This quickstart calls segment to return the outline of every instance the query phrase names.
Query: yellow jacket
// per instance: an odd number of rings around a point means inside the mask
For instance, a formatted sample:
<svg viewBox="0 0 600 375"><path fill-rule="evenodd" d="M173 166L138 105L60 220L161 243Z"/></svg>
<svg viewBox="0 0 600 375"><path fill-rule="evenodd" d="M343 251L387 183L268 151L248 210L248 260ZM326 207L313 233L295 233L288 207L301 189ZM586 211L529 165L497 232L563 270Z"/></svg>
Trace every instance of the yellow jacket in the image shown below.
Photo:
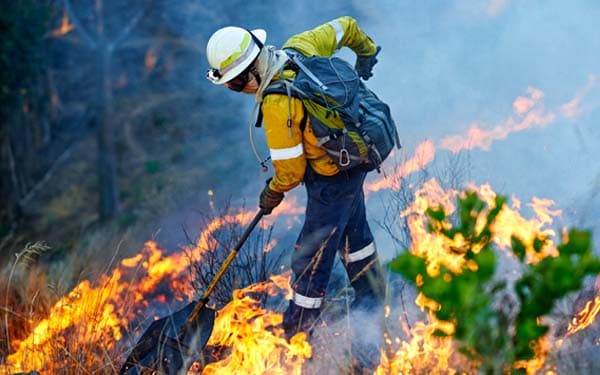
<svg viewBox="0 0 600 375"><path fill-rule="evenodd" d="M287 95L275 94L265 96L262 106L263 117L266 139L275 173L269 187L276 192L287 192L303 181L307 161L316 173L327 176L335 175L339 170L323 149L317 146L317 140L313 132L307 115L305 130L301 132L301 123L305 115L301 100L292 97L290 102ZM320 56L327 57L333 55L335 51L343 47L350 47L357 55L366 56L373 55L376 51L376 44L359 28L355 19L344 16L312 29L293 36L286 41L282 48L292 48L307 56ZM288 128L288 113L291 106L291 124ZM286 71L284 77L291 73Z"/></svg>

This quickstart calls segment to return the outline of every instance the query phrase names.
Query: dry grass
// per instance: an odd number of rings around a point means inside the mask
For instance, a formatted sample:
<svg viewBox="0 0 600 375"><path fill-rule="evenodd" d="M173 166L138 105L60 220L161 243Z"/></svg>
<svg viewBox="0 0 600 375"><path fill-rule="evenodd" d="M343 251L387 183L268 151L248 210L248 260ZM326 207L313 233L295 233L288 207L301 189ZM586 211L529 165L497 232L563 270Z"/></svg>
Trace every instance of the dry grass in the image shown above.
<svg viewBox="0 0 600 375"><path fill-rule="evenodd" d="M356 373L356 363L378 359L380 352L373 350L373 345L383 350L391 358L400 354L415 373L442 373L439 366L447 362L448 368L473 373L475 368L455 350L449 356L426 346L430 343L419 336L425 331L418 324L427 319L415 304L415 290L397 277L389 283L388 303L391 307L391 315L385 316L383 311L373 314L355 314L348 309L353 294L346 282L331 281L342 286L327 302L324 317L325 324L318 327L312 341L314 357L305 364L305 374L343 374ZM23 340L37 324L47 317L54 304L71 290L73 285L84 279L96 281L103 293L113 293L112 286L101 281L101 275L110 273L115 267L115 259L124 256L127 239L114 240L121 232L115 229L100 229L79 247L79 256L66 259L59 271L38 260L51 250L43 243L30 244L19 252L14 262L2 271L0 283L0 356L5 358L19 340ZM86 328L75 326L52 338L48 351L53 363L40 367L26 368L58 374L82 373L107 374L114 373L135 341L123 339L110 349L103 344L107 339L117 341L101 322L102 302L91 299ZM237 264L232 265L233 272L219 286L215 296L221 306L229 300L233 289L264 279L271 273L278 273L279 258L266 257L262 250L270 241L271 231L267 229L258 231L249 241ZM565 339L560 347L555 347L546 361L546 368L554 368L560 373L594 374L598 371L597 359L600 355L600 325L597 320L591 327ZM206 285L226 254L239 237L243 226L233 222L212 234L214 248L209 249L205 263L194 266L196 286ZM554 340L564 339L564 328L581 305L581 300L587 300L600 291L592 285L583 292L562 301L553 318ZM135 327L124 327L123 336L136 337ZM399 351L403 347L418 351L415 355ZM367 346L359 346L368 336ZM379 373L391 373L382 367ZM391 341L382 341L385 336Z"/></svg>

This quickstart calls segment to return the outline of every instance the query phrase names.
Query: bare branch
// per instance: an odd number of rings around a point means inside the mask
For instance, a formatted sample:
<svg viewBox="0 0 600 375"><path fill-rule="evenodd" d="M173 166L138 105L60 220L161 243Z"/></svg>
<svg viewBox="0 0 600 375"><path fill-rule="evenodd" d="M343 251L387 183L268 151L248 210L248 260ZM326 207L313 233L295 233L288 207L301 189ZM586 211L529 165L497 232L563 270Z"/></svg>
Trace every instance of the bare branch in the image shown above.
<svg viewBox="0 0 600 375"><path fill-rule="evenodd" d="M125 40L130 33L133 29L138 24L145 12L144 8L137 13L114 40L108 44L108 51L112 51L124 40Z"/></svg>
<svg viewBox="0 0 600 375"><path fill-rule="evenodd" d="M56 159L52 165L47 171L41 180L22 198L18 202L20 207L24 207L35 195L50 179L57 170L61 163L68 159L71 155L72 147L69 147Z"/></svg>
<svg viewBox="0 0 600 375"><path fill-rule="evenodd" d="M74 13L71 4L70 0L63 0L64 7L71 21L75 26L76 30L80 33L84 40L88 43L89 47L93 49L97 48L97 42L92 37L85 29L79 20L79 19Z"/></svg>

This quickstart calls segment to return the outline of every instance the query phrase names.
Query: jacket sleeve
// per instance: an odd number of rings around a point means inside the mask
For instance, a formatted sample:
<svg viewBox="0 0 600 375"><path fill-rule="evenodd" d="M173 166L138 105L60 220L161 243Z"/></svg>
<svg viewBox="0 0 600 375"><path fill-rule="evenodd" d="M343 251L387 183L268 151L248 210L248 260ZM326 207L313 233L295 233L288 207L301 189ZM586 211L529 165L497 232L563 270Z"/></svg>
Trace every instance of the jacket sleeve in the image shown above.
<svg viewBox="0 0 600 375"><path fill-rule="evenodd" d="M376 53L376 45L366 33L360 29L357 22L354 18L348 16L344 16L321 25L313 29L295 35L286 41L282 48L292 48L307 56L320 56L327 57L333 55L335 51L343 47L347 47L351 49L359 56L369 56Z"/></svg>
<svg viewBox="0 0 600 375"><path fill-rule="evenodd" d="M303 179L307 161L304 151L301 124L304 113L301 100L294 98L288 99L287 95L273 94L266 96L262 104L263 117L266 139L275 173L269 186L273 191L286 192L297 186ZM291 120L288 127L288 113L291 113Z"/></svg>

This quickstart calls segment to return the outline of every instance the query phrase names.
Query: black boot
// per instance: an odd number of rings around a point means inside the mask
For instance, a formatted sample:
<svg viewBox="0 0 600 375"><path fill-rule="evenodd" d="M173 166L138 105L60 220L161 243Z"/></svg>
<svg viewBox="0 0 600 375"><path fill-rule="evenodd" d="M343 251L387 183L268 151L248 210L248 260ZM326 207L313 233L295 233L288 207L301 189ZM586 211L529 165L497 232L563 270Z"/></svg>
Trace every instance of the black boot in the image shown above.
<svg viewBox="0 0 600 375"><path fill-rule="evenodd" d="M289 341L289 339L299 332L305 332L307 335L307 339L310 338L313 329L317 324L320 314L320 309L310 309L301 307L297 305L292 301L289 301L289 305L283 316L283 328L285 332L286 339Z"/></svg>
<svg viewBox="0 0 600 375"><path fill-rule="evenodd" d="M354 277L350 277L352 286L355 292L355 298L351 305L351 309L356 310L375 311L384 306L385 300L385 279L383 271L378 261L376 259L363 266L363 268L358 270L351 269L348 271L353 271Z"/></svg>

